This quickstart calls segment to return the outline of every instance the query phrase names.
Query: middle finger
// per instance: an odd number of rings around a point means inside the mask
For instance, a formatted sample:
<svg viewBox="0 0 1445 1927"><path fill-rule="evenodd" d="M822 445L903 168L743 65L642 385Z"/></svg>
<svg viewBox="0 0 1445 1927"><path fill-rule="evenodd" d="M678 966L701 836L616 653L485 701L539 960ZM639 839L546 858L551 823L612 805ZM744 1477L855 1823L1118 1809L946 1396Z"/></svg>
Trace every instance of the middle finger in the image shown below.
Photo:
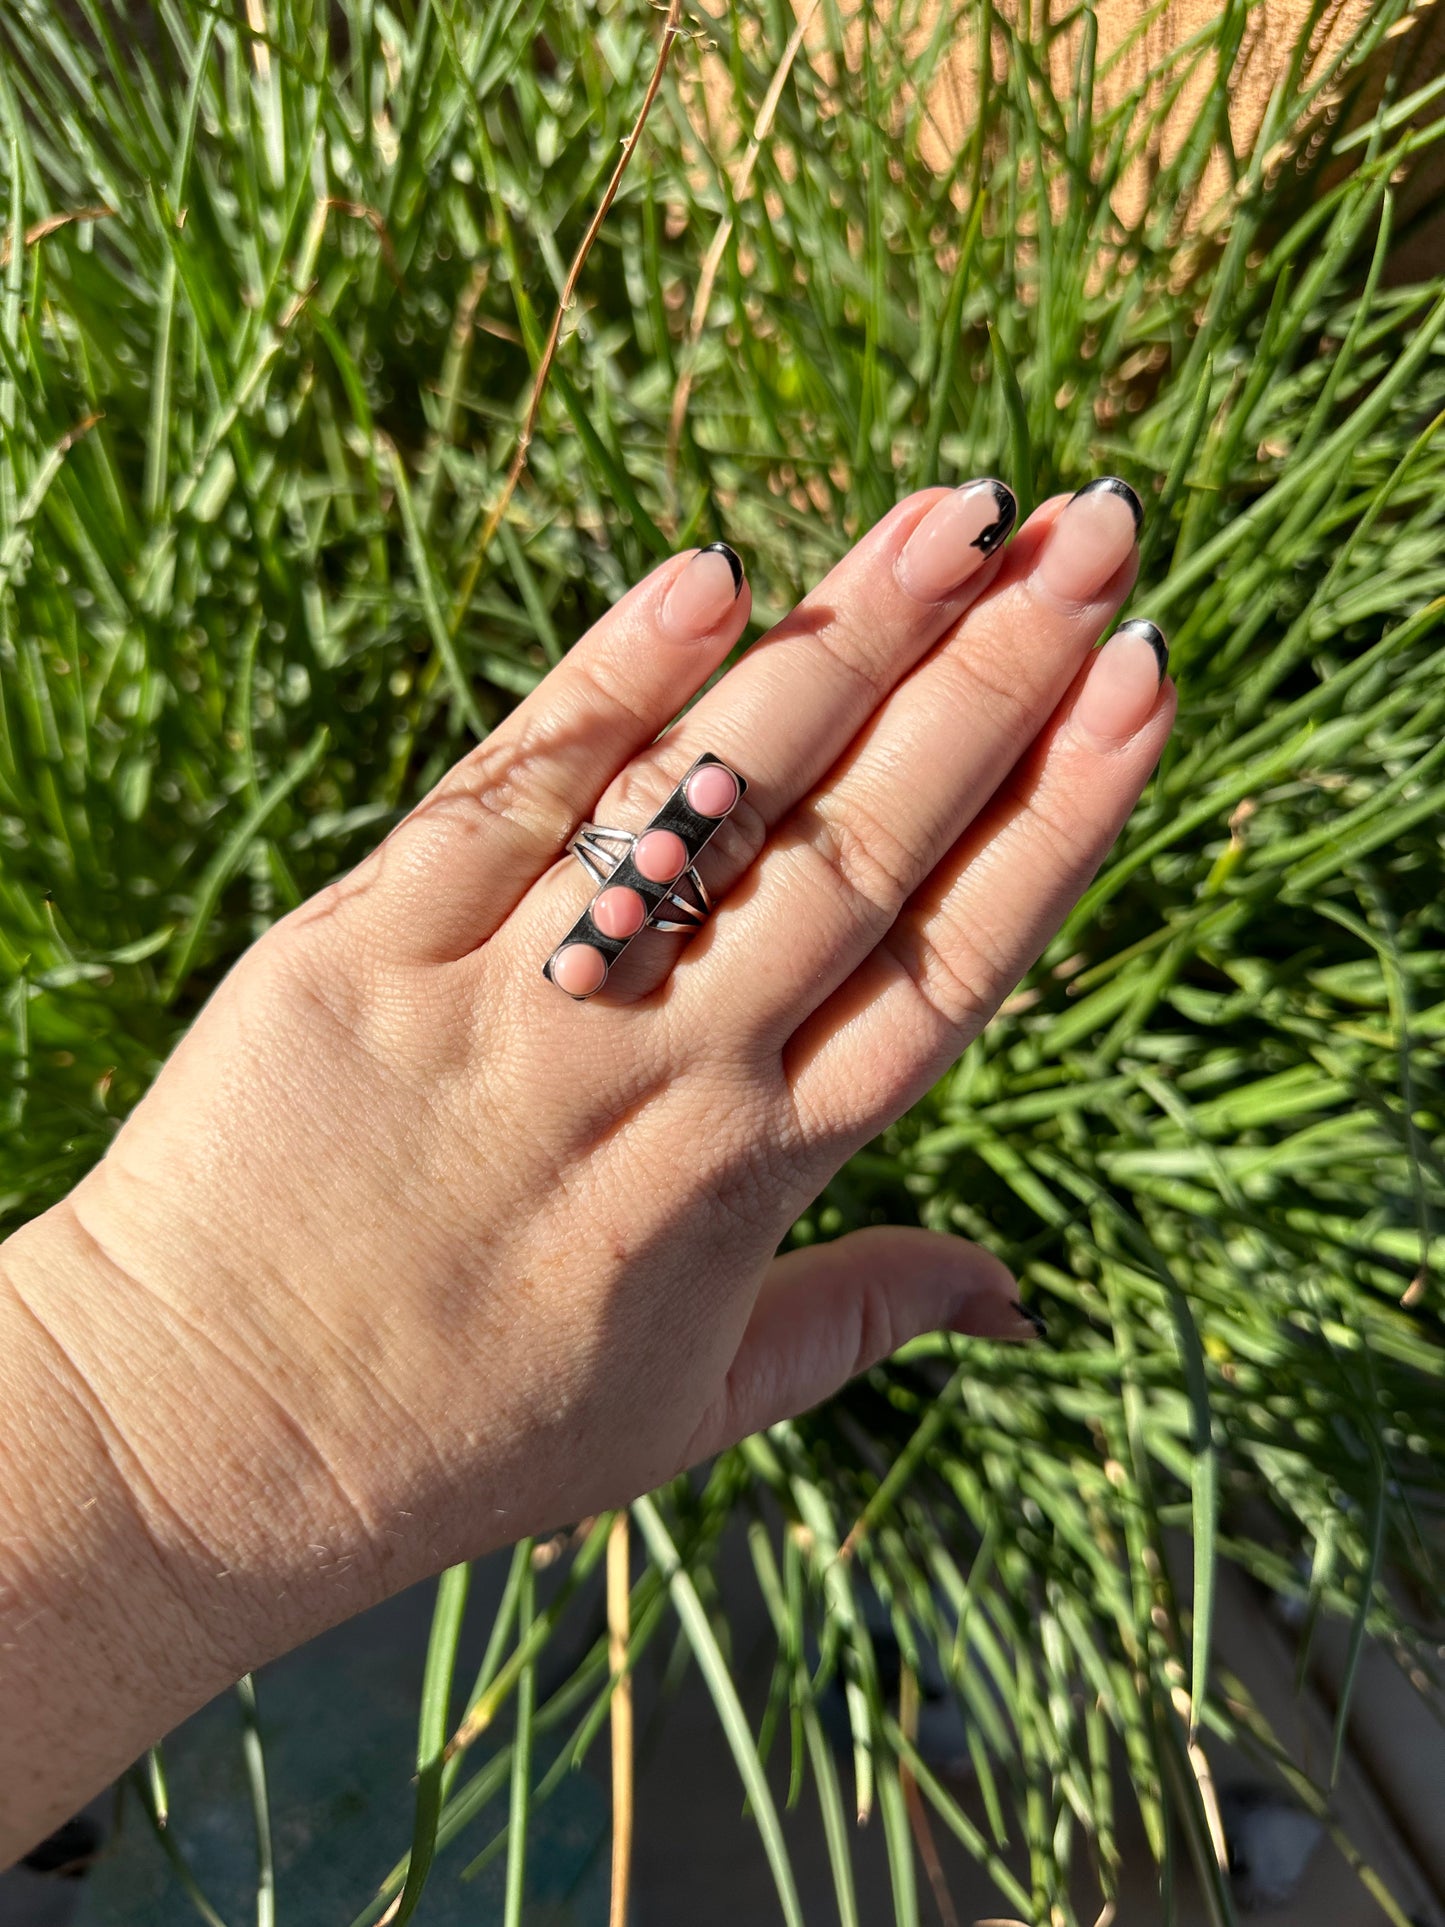
<svg viewBox="0 0 1445 1927"><path fill-rule="evenodd" d="M903 501L877 524L785 620L760 641L655 744L625 767L592 812L598 823L630 828L651 816L701 750L712 751L746 776L749 792L712 840L700 864L710 889L725 890L750 865L770 827L823 775L883 699L994 578L1018 508L1010 490L990 479L950 490L929 490ZM567 863L541 877L517 925L520 941L535 948L539 928L561 937L590 894L578 866ZM680 941L652 932L622 960L607 995L640 995L663 980L676 960Z"/></svg>

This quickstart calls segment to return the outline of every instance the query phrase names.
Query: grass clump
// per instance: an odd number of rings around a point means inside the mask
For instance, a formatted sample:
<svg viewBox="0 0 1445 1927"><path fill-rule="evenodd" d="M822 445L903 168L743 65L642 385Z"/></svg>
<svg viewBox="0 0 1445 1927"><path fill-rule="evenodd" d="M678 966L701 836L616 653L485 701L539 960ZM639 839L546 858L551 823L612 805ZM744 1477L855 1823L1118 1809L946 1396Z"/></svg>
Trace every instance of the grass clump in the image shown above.
<svg viewBox="0 0 1445 1927"><path fill-rule="evenodd" d="M654 67L659 17L640 4L160 0L12 0L0 20L0 173L8 235L0 303L0 1106L0 1193L11 1222L46 1206L98 1156L221 971L276 916L341 870L659 554L722 534L745 552L765 624L907 488L997 470L1030 502L1107 467L1138 486L1150 515L1137 607L1170 630L1183 713L1162 769L1112 861L1026 989L925 1102L845 1171L793 1236L906 1217L984 1237L1020 1269L1052 1335L1027 1354L926 1343L830 1405L640 1505L633 1651L680 1633L716 1699L789 1920L801 1906L759 1752L786 1752L824 1806L840 1918L856 1919L845 1806L878 1803L901 1923L920 1918L908 1789L993 1870L1005 1906L1027 1920L1093 1919L1118 1877L1108 1762L1121 1750L1166 1886L1192 1860L1215 1920L1232 1914L1188 1746L1196 1725L1283 1771L1279 1737L1210 1671L1210 1618L1221 1563L1353 1631L1348 1684L1366 1636L1387 1642L1433 1696L1437 1657L1415 1628L1438 1587L1445 1344L1439 1313L1445 455L1445 282L1398 273L1409 174L1445 131L1398 0L1318 48L1333 10L1314 6L1249 152L1233 151L1226 83L1256 10L1234 0L1142 89L1119 87L1090 12L821 8L791 61L792 9L730 5L682 42L582 279L542 404L526 481L487 538L552 310ZM523 1687L537 1784L521 1788L491 1727L424 1784L414 1855L533 1809L606 1723L606 1650L533 1711L533 1661L602 1555L606 1521L582 1542L559 1603L500 1626L487 1711ZM970 1718L981 1813L930 1776L881 1685L863 1590L882 1598L907 1667L931 1654ZM775 1693L759 1730L736 1700L709 1564L725 1527L742 1518L779 1641ZM938 79L961 45L975 48L962 136L939 160ZM846 1682L854 1759L834 1767L817 1709L829 1679ZM689 326L701 265L728 224L704 327ZM1181 1587L1170 1545L1192 1534L1193 1580ZM1293 1773L1295 1794L1323 1807L1329 1784Z"/></svg>

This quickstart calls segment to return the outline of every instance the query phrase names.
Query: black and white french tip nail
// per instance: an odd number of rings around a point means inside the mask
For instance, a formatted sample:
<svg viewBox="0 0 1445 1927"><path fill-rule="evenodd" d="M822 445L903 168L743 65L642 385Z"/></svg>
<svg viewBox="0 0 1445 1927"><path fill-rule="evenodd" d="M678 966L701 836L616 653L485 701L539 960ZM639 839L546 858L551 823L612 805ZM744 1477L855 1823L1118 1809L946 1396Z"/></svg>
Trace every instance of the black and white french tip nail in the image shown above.
<svg viewBox="0 0 1445 1927"><path fill-rule="evenodd" d="M1033 1329L1038 1338L1047 1338L1048 1328L1047 1323L1039 1313L1027 1307L1018 1299L1010 1301L1012 1310Z"/></svg>
<svg viewBox="0 0 1445 1927"><path fill-rule="evenodd" d="M1096 493L1112 493L1125 502L1134 518L1136 533L1142 528L1144 517L1143 504L1134 489L1120 477L1110 475L1097 478L1077 490L1074 499Z"/></svg>
<svg viewBox="0 0 1445 1927"><path fill-rule="evenodd" d="M724 541L717 541L705 546L700 552L704 554L716 553L722 556L727 562L733 578L735 600L741 593L744 579L744 569L740 558L734 549Z"/></svg>
<svg viewBox="0 0 1445 1927"><path fill-rule="evenodd" d="M979 486L991 492L997 511L997 518L982 528L971 544L986 557L991 554L1007 539L1017 519L1018 503L1013 491L996 478L986 478Z"/></svg>
<svg viewBox="0 0 1445 1927"><path fill-rule="evenodd" d="M1167 671L1169 659L1169 651L1166 638L1158 626L1151 621L1141 618L1132 618L1122 623L1116 633L1136 636L1148 643L1155 656L1161 683Z"/></svg>

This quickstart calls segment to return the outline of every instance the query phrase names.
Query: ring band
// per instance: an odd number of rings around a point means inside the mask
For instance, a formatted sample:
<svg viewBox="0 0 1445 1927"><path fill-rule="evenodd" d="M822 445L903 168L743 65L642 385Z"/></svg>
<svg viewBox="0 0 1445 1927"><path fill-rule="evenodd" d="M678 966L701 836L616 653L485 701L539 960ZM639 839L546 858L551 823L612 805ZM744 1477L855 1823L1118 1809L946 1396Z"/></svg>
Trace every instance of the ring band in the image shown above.
<svg viewBox="0 0 1445 1927"><path fill-rule="evenodd" d="M697 857L747 789L746 780L715 755L707 751L697 758L653 817L640 831L631 832L587 821L566 844L599 887L587 907L544 964L542 973L573 999L583 1001L600 991L617 959L643 929L695 933L711 912L714 904L696 867Z"/></svg>

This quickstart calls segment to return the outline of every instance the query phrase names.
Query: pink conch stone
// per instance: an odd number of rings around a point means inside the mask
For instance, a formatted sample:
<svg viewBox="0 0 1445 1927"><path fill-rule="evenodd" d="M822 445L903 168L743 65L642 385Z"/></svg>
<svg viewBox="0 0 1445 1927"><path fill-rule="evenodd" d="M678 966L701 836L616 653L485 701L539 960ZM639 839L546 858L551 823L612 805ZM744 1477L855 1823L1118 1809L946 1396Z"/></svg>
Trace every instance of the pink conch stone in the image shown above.
<svg viewBox="0 0 1445 1927"><path fill-rule="evenodd" d="M700 815L711 817L723 817L733 806L739 794L738 782L733 773L720 765L713 764L704 766L693 773L686 783L684 795L689 806Z"/></svg>
<svg viewBox="0 0 1445 1927"><path fill-rule="evenodd" d="M618 940L624 940L636 935L645 922L647 911L646 904L638 892L627 886L612 886L602 891L591 907L592 921L604 936Z"/></svg>
<svg viewBox="0 0 1445 1927"><path fill-rule="evenodd" d="M552 979L562 990L575 997L589 996L599 989L607 977L607 963L601 952L591 945L575 942L563 947L555 956L552 963Z"/></svg>
<svg viewBox="0 0 1445 1927"><path fill-rule="evenodd" d="M681 874L687 863L687 848L680 836L671 831L655 830L647 833L640 838L634 850L634 863L640 875L653 883L670 883Z"/></svg>

